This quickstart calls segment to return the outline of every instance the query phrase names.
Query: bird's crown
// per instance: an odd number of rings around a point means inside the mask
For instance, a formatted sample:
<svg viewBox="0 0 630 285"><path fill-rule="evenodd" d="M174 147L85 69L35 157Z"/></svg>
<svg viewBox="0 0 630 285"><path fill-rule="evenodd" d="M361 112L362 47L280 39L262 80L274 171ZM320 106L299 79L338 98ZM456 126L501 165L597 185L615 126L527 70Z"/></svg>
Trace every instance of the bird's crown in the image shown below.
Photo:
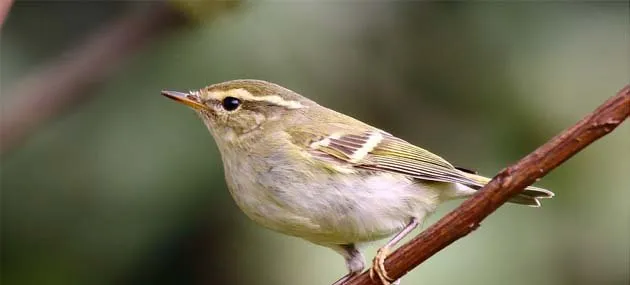
<svg viewBox="0 0 630 285"><path fill-rule="evenodd" d="M300 109L313 102L293 91L279 85L269 82L261 80L243 79L240 80L235 80L214 84L201 89L197 91L193 91L190 93L198 96L201 101L211 101L222 102L229 98L233 98L245 102L254 102L287 108L288 109Z"/></svg>

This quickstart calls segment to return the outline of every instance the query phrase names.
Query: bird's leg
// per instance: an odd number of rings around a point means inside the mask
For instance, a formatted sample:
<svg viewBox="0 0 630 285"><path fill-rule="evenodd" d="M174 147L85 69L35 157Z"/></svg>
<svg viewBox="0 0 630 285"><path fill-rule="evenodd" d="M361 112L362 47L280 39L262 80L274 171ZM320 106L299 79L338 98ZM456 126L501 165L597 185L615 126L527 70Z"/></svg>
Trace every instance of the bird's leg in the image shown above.
<svg viewBox="0 0 630 285"><path fill-rule="evenodd" d="M377 253L373 261L373 265L370 271L370 277L373 278L375 273L384 285L398 284L398 282L389 277L385 269L384 264L385 259L390 253L391 248L396 246L402 239L416 228L418 227L419 223L417 218L412 218L409 224L401 231L392 238L387 244L382 247L378 249Z"/></svg>
<svg viewBox="0 0 630 285"><path fill-rule="evenodd" d="M348 244L346 245L339 245L331 247L336 251L342 255L345 259L348 270L348 274L347 274L332 284L334 285L341 285L348 281L351 278L357 275L363 271L365 267L364 258L360 251L356 247L354 244Z"/></svg>

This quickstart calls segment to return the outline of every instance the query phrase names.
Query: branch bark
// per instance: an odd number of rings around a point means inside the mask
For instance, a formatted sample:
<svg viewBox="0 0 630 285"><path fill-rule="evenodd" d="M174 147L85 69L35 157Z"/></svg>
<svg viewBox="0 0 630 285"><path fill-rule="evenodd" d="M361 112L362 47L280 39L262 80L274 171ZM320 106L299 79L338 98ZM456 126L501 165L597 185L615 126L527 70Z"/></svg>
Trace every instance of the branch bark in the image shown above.
<svg viewBox="0 0 630 285"><path fill-rule="evenodd" d="M385 261L385 267L389 276L395 279L399 279L409 271L452 243L470 233L478 227L481 221L506 202L511 197L518 193L596 140L609 133L622 123L630 114L630 85L627 85L613 97L609 99L594 111L572 127L565 130L515 164L503 170L475 195L406 244L391 254ZM380 285L380 281L371 279L368 271L350 280L346 285Z"/></svg>

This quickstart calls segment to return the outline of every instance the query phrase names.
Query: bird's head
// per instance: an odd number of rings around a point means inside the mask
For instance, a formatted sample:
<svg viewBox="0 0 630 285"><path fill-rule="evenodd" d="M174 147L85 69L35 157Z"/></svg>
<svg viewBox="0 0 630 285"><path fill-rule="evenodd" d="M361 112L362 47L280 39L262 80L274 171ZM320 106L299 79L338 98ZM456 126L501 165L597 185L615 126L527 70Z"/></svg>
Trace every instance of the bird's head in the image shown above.
<svg viewBox="0 0 630 285"><path fill-rule="evenodd" d="M208 86L199 90L187 92L167 91L162 91L162 95L171 98L192 108L198 113L218 143L234 143L244 136L255 139L276 127L281 126L285 123L299 118L300 114L304 114L305 110L316 105L314 102L292 91L274 83L258 80L234 80Z"/></svg>

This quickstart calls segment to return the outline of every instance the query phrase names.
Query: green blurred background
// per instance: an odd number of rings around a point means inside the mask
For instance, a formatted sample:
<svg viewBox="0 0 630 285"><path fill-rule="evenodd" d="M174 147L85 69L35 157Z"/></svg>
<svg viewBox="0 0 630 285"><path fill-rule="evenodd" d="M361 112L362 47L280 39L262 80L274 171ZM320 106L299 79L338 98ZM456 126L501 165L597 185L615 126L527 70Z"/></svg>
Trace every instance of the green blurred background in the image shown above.
<svg viewBox="0 0 630 285"><path fill-rule="evenodd" d="M120 60L92 85L81 90L82 100L52 116L1 157L1 284L329 284L346 272L342 258L332 251L258 227L238 210L225 188L219 154L209 133L191 111L158 95L161 89L187 90L230 79L253 78L274 81L332 108L361 119L430 150L457 164L490 175L525 155L585 115L629 82L630 74L630 25L628 3L417 3L245 2L234 6L175 1L168 4L120 2L19 2L14 3L1 30L1 112L8 112L19 95L15 88L24 78L76 56L76 46L99 33L100 29L131 10L169 9L189 22L172 25ZM444 250L407 275L402 284L630 284L630 125L626 123L549 174L537 184L554 190L557 196L538 209L507 205L484 221L477 231ZM457 205L460 201L444 204L428 222L433 222ZM366 247L368 261L382 241ZM60 90L53 83L42 90Z"/></svg>

